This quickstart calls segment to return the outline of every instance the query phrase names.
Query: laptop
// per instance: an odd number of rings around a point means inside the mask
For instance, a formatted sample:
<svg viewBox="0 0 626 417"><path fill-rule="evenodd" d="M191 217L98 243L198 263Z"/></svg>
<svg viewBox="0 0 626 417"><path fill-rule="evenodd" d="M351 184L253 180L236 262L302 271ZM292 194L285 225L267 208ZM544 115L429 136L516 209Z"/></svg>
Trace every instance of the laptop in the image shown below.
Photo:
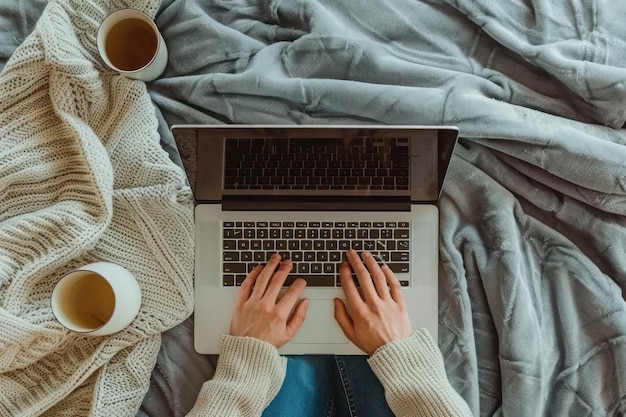
<svg viewBox="0 0 626 417"><path fill-rule="evenodd" d="M302 296L310 299L306 320L293 340L279 350L281 354L364 354L344 336L334 317L333 298L345 299L338 278L338 269L347 249L366 250L391 267L401 283L413 329L425 327L436 340L438 331L438 238L439 220L437 204L458 135L458 128L437 126L326 126L178 125L171 128L195 198L195 276L194 343L196 351L203 354L218 354L221 336L228 333L238 288L250 270L276 252L293 261L293 268L286 285L299 276L308 282Z"/></svg>

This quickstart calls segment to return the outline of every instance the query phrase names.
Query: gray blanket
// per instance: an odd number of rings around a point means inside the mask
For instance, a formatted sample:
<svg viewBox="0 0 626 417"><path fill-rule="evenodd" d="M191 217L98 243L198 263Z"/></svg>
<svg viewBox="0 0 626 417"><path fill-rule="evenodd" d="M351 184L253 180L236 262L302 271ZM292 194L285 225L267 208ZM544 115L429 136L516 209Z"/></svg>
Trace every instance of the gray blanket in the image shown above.
<svg viewBox="0 0 626 417"><path fill-rule="evenodd" d="M148 86L161 121L162 144L177 158L167 126L176 123L337 123L450 124L460 127L461 138L441 199L440 300L439 341L450 380L477 415L525 415L621 416L626 414L626 180L626 132L621 129L626 120L626 3L587 0L565 2L500 0L394 1L370 0L214 1L198 0L164 0L157 20L170 51L170 63L163 77ZM163 335L163 345L140 416L180 416L190 409L203 381L212 376L216 358L194 354L190 319ZM0 0L0 66L30 31L46 2L41 0Z"/></svg>

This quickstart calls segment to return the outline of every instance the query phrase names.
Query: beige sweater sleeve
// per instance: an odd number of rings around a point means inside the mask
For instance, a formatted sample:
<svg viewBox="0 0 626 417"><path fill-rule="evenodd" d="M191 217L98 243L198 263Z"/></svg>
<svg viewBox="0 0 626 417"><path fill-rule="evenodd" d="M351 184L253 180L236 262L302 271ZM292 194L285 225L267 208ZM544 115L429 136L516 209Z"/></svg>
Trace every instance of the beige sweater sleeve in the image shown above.
<svg viewBox="0 0 626 417"><path fill-rule="evenodd" d="M385 395L391 409L397 417L421 416L472 416L469 407L450 385L446 376L442 357L435 343L425 330L418 330L409 338L387 344L376 351L367 361L385 389ZM187 417L258 417L278 393L285 377L286 369L286 361L271 344L255 339L243 337L223 336L220 355L214 378L205 383L193 408Z"/></svg>
<svg viewBox="0 0 626 417"><path fill-rule="evenodd" d="M437 346L426 330L422 329L415 332L409 338L390 343L378 349L368 360L373 371L384 387L387 401L391 409L397 417L422 416L472 416L471 411L467 404L449 383L446 375L442 356Z"/></svg>
<svg viewBox="0 0 626 417"><path fill-rule="evenodd" d="M286 369L286 359L280 356L276 348L270 344L257 339L246 337L224 336L221 345L221 350L215 375L211 380L205 382L196 402L188 417L258 417L278 393L285 377Z"/></svg>

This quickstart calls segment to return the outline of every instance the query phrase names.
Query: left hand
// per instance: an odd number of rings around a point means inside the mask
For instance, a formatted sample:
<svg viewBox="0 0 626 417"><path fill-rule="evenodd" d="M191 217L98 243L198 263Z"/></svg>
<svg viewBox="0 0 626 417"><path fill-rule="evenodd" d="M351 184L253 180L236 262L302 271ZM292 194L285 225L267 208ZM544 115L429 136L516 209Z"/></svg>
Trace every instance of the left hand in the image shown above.
<svg viewBox="0 0 626 417"><path fill-rule="evenodd" d="M259 339L269 343L279 348L291 340L304 322L308 300L298 300L307 282L300 278L291 285L280 299L277 299L284 283L292 267L291 260L280 261L280 255L274 254L265 267L258 265L246 278L243 282L239 292L230 328L230 334L236 336L247 336Z"/></svg>

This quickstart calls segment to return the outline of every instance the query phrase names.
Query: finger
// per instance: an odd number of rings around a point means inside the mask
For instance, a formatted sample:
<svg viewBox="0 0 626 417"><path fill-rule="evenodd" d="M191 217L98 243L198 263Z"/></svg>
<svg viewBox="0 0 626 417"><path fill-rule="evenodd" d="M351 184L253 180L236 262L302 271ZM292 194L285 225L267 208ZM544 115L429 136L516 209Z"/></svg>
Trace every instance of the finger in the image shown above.
<svg viewBox="0 0 626 417"><path fill-rule="evenodd" d="M369 252L363 252L362 257L366 267L368 269L376 290L378 294L381 299L386 299L390 297L389 289L387 283L387 278L381 269L376 258Z"/></svg>
<svg viewBox="0 0 626 417"><path fill-rule="evenodd" d="M274 253L270 258L268 262L258 276L255 283L252 293L251 297L254 297L255 299L259 299L263 297L266 291L268 284L272 277L276 268L280 262L280 255Z"/></svg>
<svg viewBox="0 0 626 417"><path fill-rule="evenodd" d="M363 300L357 289L352 276L352 269L350 265L347 261L343 261L340 266L339 273L341 286L349 305L353 308L363 303Z"/></svg>
<svg viewBox="0 0 626 417"><path fill-rule="evenodd" d="M297 303L299 298L307 283L304 279L298 277L287 290L278 302L277 305L280 308L289 312L293 309L293 306Z"/></svg>
<svg viewBox="0 0 626 417"><path fill-rule="evenodd" d="M252 293L257 278L260 273L263 269L263 265L257 265L247 276L242 283L238 293L236 301L236 305L241 305L247 301L250 297Z"/></svg>
<svg viewBox="0 0 626 417"><path fill-rule="evenodd" d="M350 249L347 253L347 259L350 264L355 272L362 292L366 301L369 299L373 299L377 294L369 272L358 255L354 250Z"/></svg>
<svg viewBox="0 0 626 417"><path fill-rule="evenodd" d="M264 296L265 297L273 301L277 300L279 293L283 286L292 268L292 264L290 260L285 260L280 266L273 274L267 286Z"/></svg>
<svg viewBox="0 0 626 417"><path fill-rule="evenodd" d="M289 318L286 325L288 338L291 339L293 338L302 325L306 317L306 310L308 306L308 299L304 299L299 301L292 315Z"/></svg>
<svg viewBox="0 0 626 417"><path fill-rule="evenodd" d="M387 283L389 286L391 298L397 303L404 303L404 299L401 285L399 281L392 270L385 264L381 268L386 278Z"/></svg>
<svg viewBox="0 0 626 417"><path fill-rule="evenodd" d="M334 316L336 320L343 332L346 337L355 344L355 334L354 323L352 319L348 313L344 302L339 299L334 299Z"/></svg>

